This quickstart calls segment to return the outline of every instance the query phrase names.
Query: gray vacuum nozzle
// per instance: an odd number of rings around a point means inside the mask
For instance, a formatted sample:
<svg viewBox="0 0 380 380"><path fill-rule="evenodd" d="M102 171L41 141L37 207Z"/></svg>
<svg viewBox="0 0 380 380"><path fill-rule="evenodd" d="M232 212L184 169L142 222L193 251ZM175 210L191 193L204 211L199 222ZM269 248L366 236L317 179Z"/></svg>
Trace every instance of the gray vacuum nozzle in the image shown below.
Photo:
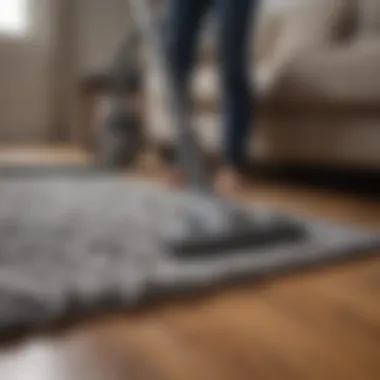
<svg viewBox="0 0 380 380"><path fill-rule="evenodd" d="M280 217L265 222L248 217L249 213L246 213L240 210L240 215L235 209L233 214L226 215L222 218L211 215L197 214L196 209L193 213L184 217L164 242L171 256L187 259L193 258L197 259L210 256L220 256L232 254L233 252L246 251L251 253L258 249L265 249L266 245L272 247L281 244L288 244L301 241L307 237L307 231L297 223Z"/></svg>

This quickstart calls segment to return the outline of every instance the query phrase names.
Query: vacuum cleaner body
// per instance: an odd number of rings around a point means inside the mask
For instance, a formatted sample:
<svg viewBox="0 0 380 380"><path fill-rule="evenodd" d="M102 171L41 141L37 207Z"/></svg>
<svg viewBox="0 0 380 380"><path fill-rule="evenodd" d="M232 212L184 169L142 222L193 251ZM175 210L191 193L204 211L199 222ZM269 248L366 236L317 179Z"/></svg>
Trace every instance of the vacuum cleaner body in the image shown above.
<svg viewBox="0 0 380 380"><path fill-rule="evenodd" d="M124 106L115 109L105 116L104 125L100 128L98 142L98 154L99 165L108 169L121 168L131 165L137 158L143 144L142 128L140 118L133 110L129 110Z"/></svg>
<svg viewBox="0 0 380 380"><path fill-rule="evenodd" d="M98 165L110 169L119 169L130 165L136 160L144 145L145 141L143 133L142 116L137 107L135 99L140 95L142 91L143 73L141 69L140 50L140 34L138 30L132 27L128 32L123 40L121 48L116 57L112 65L109 75L107 75L107 85L110 108L103 117L98 133L97 144L97 155Z"/></svg>

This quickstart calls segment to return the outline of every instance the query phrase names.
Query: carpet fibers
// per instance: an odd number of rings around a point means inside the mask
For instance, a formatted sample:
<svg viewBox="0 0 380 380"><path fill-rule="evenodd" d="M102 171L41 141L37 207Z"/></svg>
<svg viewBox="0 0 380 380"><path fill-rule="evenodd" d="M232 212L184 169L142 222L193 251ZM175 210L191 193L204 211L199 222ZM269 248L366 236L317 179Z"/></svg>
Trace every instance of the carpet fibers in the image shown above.
<svg viewBox="0 0 380 380"><path fill-rule="evenodd" d="M369 253L380 246L379 231L361 231L339 226L323 221L278 214L269 210L253 208L252 215L260 223L266 223L275 218L282 217L301 224L307 231L307 237L299 241L271 247L262 247L254 252L242 249L230 255L203 257L183 260L170 256L159 239L181 216L189 208L201 201L184 194L173 194L147 183L128 181L113 175L72 175L63 171L58 175L27 175L22 171L17 174L11 171L4 175L0 175L0 335L10 329L31 328L48 325L67 318L74 319L93 315L97 313L136 307L142 303L188 292L201 290L237 279L247 278L302 266L308 266L354 255Z"/></svg>

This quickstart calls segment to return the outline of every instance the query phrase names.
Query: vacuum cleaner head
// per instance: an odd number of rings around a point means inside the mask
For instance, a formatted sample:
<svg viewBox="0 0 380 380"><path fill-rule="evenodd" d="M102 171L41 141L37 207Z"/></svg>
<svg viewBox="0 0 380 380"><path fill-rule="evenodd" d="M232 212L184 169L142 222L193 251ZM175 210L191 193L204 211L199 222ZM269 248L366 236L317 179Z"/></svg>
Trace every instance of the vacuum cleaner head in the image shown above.
<svg viewBox="0 0 380 380"><path fill-rule="evenodd" d="M165 243L171 255L188 259L206 257L213 255L219 256L232 254L238 250L246 250L253 253L256 249L275 246L281 244L293 243L305 239L307 235L306 231L294 221L290 221L280 216L269 220L260 220L252 215L247 211L243 209L221 207L219 203L215 201L215 207L214 211L220 211L216 213L208 212L203 208L202 211L194 209L177 224L176 227L166 239Z"/></svg>

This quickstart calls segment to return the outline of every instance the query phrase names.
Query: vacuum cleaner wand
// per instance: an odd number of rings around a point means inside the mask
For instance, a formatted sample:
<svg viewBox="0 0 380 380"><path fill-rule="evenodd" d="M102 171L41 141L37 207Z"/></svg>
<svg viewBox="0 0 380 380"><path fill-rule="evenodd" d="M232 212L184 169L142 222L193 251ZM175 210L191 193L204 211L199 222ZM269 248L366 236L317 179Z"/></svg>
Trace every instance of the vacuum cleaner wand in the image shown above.
<svg viewBox="0 0 380 380"><path fill-rule="evenodd" d="M211 182L209 180L205 169L206 167L200 144L194 128L191 126L190 103L188 96L177 86L172 75L166 55L166 48L163 33L157 33L157 30L162 31L157 25L156 18L152 15L152 11L146 0L131 0L131 6L139 27L143 34L148 39L148 50L159 69L165 86L164 93L170 119L175 131L178 135L179 147L179 162L186 173L191 189L198 192L211 194L212 190Z"/></svg>

